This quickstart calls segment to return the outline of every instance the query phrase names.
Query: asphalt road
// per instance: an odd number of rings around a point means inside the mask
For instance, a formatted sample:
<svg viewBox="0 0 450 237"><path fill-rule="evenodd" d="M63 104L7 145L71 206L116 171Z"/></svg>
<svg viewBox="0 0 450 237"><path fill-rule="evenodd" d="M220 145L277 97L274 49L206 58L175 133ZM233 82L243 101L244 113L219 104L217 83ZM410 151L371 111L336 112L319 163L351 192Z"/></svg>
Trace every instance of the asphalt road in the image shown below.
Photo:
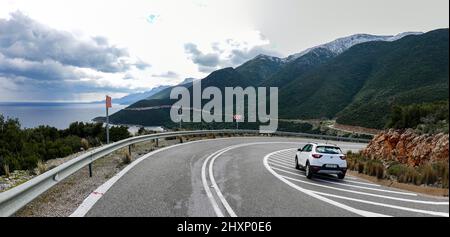
<svg viewBox="0 0 450 237"><path fill-rule="evenodd" d="M147 155L131 165L90 195L74 214L74 216L241 216L249 217L258 216L297 216L301 217L318 216L336 217L355 216L449 216L449 198L432 197L377 185L349 175L342 181L332 176L316 176L311 180L306 179L304 172L294 169L294 156L296 148L300 147L310 140L281 138L229 138L192 142L174 146ZM360 150L365 145L340 142L333 142L345 150Z"/></svg>

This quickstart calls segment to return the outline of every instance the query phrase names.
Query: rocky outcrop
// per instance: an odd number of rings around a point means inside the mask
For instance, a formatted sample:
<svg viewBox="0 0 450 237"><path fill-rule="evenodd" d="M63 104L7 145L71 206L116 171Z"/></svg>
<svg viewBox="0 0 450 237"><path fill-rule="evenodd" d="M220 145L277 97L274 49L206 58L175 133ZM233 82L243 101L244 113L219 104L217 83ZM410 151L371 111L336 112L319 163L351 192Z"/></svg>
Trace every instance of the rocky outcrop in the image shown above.
<svg viewBox="0 0 450 237"><path fill-rule="evenodd" d="M395 161L412 166L418 166L426 162L444 161L448 162L449 156L449 135L441 133L433 135L427 134L422 134L422 135L415 133L413 129L403 130L398 130L390 129L390 130L377 134L369 144L366 149L362 151L365 156L374 159L380 159L386 161Z"/></svg>

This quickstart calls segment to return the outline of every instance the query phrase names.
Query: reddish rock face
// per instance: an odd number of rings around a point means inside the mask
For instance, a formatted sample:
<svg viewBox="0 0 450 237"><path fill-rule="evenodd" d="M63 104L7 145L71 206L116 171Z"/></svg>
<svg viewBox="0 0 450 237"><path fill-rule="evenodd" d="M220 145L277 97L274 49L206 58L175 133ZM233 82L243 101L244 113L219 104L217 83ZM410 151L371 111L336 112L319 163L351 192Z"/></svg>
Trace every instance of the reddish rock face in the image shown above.
<svg viewBox="0 0 450 237"><path fill-rule="evenodd" d="M430 161L444 161L448 162L449 158L449 135L443 133L432 135L426 134L420 135L415 133L412 129L404 130L396 130L390 129L390 130L377 134L369 144L366 149L363 150L363 154L369 158L390 161L394 160L404 164L407 164L411 166L417 166Z"/></svg>

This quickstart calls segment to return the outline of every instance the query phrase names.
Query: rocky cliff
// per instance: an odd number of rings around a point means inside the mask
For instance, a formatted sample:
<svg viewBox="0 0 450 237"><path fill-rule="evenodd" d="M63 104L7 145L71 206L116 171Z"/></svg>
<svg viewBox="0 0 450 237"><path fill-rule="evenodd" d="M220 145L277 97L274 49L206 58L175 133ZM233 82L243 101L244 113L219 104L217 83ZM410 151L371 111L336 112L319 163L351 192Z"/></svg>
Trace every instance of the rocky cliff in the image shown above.
<svg viewBox="0 0 450 237"><path fill-rule="evenodd" d="M429 161L433 162L438 161L449 161L449 135L441 133L433 135L427 134L422 134L422 135L415 133L413 129L403 130L397 130L391 129L389 130L378 134L374 138L363 152L366 157L380 159L386 161L397 161L403 164L407 164L411 166L418 166Z"/></svg>

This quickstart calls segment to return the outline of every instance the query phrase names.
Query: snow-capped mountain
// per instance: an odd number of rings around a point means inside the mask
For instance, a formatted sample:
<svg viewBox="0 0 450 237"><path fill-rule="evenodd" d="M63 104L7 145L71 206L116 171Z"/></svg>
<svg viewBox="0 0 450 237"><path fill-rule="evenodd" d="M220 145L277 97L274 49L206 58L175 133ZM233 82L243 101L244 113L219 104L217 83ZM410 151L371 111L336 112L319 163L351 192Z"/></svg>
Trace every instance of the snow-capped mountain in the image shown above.
<svg viewBox="0 0 450 237"><path fill-rule="evenodd" d="M422 32L402 32L404 33L400 33L394 36L393 36L386 41L394 41L402 38L409 35L419 35L424 33Z"/></svg>
<svg viewBox="0 0 450 237"><path fill-rule="evenodd" d="M134 103L140 100L145 99L146 99L159 92L169 87L168 85L163 85L152 88L148 91L142 92L143 93L138 93L130 94L121 98L115 99L114 98L114 102L120 104L125 105L129 105Z"/></svg>
<svg viewBox="0 0 450 237"><path fill-rule="evenodd" d="M283 59L278 57L265 55L266 54L260 54L258 55L253 59L255 59L269 61L277 63L282 63L283 61Z"/></svg>
<svg viewBox="0 0 450 237"><path fill-rule="evenodd" d="M336 55L340 54L348 49L353 46L359 44L372 41L394 41L402 38L408 35L413 35L422 34L422 32L406 32L395 35L387 35L383 36L366 34L357 34L345 37L339 38L335 40L328 43L316 46L305 50L299 53L291 55L284 59L284 61L289 62L294 60L318 48L322 48L327 49Z"/></svg>
<svg viewBox="0 0 450 237"><path fill-rule="evenodd" d="M196 80L198 79L192 78L185 78L183 81L178 84L178 85L182 85L186 84L191 83Z"/></svg>

